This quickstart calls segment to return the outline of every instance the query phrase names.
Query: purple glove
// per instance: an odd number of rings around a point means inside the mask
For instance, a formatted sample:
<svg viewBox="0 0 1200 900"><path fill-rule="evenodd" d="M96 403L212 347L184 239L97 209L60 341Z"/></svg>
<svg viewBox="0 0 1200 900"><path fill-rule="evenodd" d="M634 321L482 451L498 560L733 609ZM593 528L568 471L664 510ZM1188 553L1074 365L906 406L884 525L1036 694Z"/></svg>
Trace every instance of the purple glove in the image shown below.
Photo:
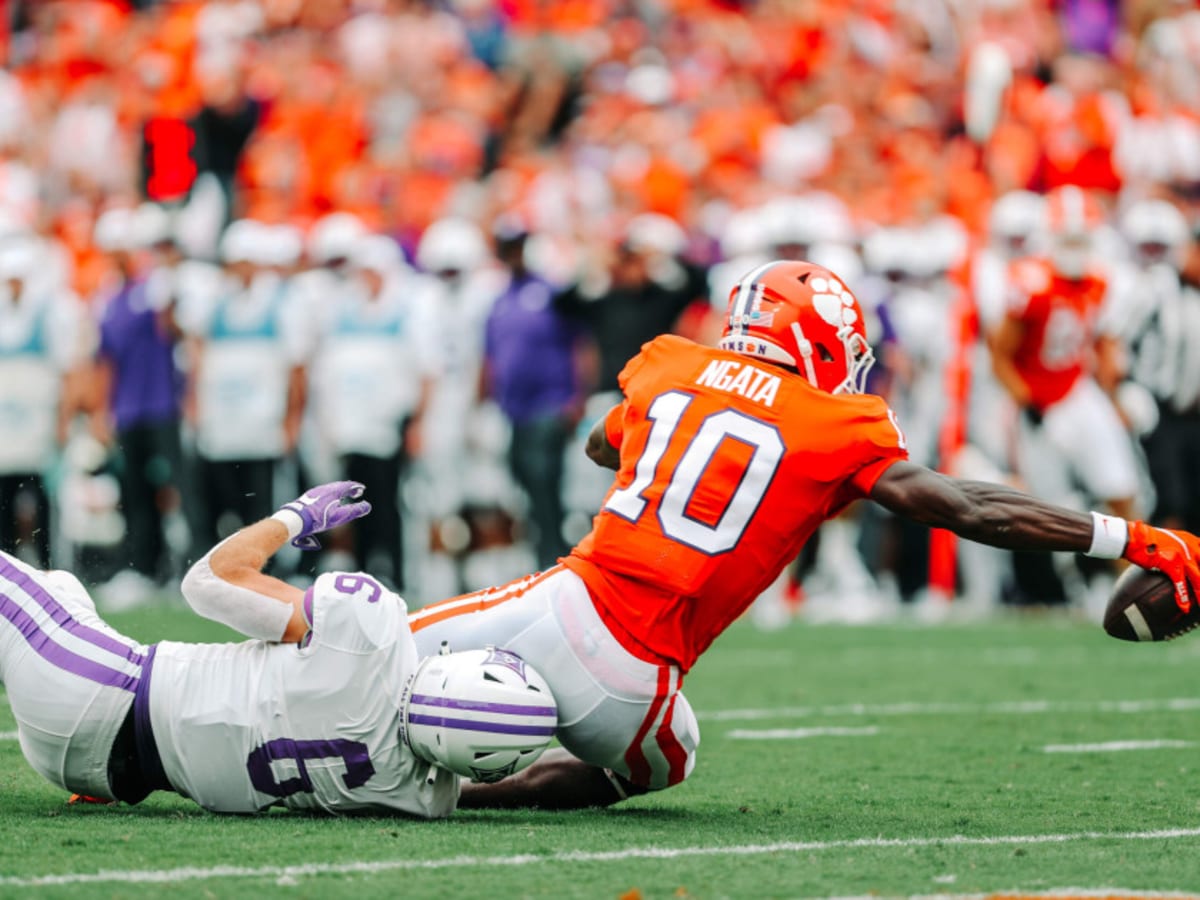
<svg viewBox="0 0 1200 900"><path fill-rule="evenodd" d="M292 545L304 550L318 550L322 546L314 534L332 529L366 515L372 510L369 502L358 500L364 492L364 485L351 481L338 481L311 488L300 497L284 505L272 516L287 526Z"/></svg>

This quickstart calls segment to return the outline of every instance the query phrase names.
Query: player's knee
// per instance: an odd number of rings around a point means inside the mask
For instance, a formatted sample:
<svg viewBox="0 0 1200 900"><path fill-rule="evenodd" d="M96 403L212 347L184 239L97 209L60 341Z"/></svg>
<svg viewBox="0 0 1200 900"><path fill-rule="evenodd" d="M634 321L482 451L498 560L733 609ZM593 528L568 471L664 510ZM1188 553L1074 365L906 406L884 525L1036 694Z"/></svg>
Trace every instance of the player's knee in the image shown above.
<svg viewBox="0 0 1200 900"><path fill-rule="evenodd" d="M641 746L642 754L633 753L630 764L622 774L633 784L645 791L660 790L682 783L694 770L700 738L699 726L692 708L682 694L677 694L675 698L668 726L653 732Z"/></svg>

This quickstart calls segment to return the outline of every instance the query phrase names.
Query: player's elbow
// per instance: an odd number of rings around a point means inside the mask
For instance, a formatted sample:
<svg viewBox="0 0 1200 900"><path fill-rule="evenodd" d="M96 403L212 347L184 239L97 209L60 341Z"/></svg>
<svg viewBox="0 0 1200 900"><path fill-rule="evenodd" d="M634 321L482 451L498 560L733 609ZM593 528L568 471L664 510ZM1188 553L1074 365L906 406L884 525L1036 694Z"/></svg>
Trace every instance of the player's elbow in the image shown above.
<svg viewBox="0 0 1200 900"><path fill-rule="evenodd" d="M228 564L222 564L215 553L211 551L190 567L181 582L181 592L185 600L194 611L209 618L213 603L213 598L223 584L238 584L236 567Z"/></svg>
<svg viewBox="0 0 1200 900"><path fill-rule="evenodd" d="M585 451L588 457L595 463L600 466L615 470L619 467L619 453L609 442L601 430L597 429L591 432L585 446Z"/></svg>
<svg viewBox="0 0 1200 900"><path fill-rule="evenodd" d="M205 556L192 565L182 579L180 589L185 600L195 611L200 612L204 604L203 599L207 580L213 577L212 571L209 563L209 557Z"/></svg>

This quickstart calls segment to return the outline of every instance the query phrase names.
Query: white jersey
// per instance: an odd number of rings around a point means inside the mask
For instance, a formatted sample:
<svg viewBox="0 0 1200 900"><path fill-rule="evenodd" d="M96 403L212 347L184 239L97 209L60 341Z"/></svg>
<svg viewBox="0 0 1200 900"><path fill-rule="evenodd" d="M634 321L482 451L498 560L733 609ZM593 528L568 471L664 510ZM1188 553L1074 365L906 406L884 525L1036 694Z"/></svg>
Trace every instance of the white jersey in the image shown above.
<svg viewBox="0 0 1200 900"><path fill-rule="evenodd" d="M455 808L459 792L458 776L418 759L400 740L401 691L418 664L417 650L407 624L405 601L364 574L331 573L321 576L304 596L311 632L301 645L256 641L212 645L163 642L157 645L152 665L149 703L151 723L164 771L173 788L207 809L223 812L256 812L274 805L331 812L399 812L429 818L447 817Z"/></svg>
<svg viewBox="0 0 1200 900"><path fill-rule="evenodd" d="M81 311L73 297L56 297L45 294L27 294L17 303L6 287L0 287L0 474L31 474L43 471L53 458L56 447L56 427L62 373L80 359Z"/></svg>
<svg viewBox="0 0 1200 900"><path fill-rule="evenodd" d="M203 339L203 349L196 379L197 422L197 448L209 460L262 459L282 456L285 450L284 428L291 370L302 361L304 350L303 327L290 300L286 284L273 274L260 274L245 288L235 287L205 309L183 316L184 329Z"/></svg>
<svg viewBox="0 0 1200 900"><path fill-rule="evenodd" d="M413 316L406 277L394 276L387 281L380 296L371 299L362 285L352 279L341 297L331 298L323 337L313 365L311 381L313 404L323 437L337 454L360 453L383 458L394 455L400 447L402 422L418 408L422 382L436 374L436 360L432 357L431 340L419 339L412 322Z"/></svg>

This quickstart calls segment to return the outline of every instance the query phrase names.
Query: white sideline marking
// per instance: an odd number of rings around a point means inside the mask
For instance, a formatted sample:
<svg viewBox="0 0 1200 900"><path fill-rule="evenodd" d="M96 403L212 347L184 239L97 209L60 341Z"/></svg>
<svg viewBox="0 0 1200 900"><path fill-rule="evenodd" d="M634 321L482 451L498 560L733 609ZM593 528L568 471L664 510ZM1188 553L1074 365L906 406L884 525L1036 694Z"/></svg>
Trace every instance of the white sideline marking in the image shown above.
<svg viewBox="0 0 1200 900"><path fill-rule="evenodd" d="M1080 753L1113 752L1140 750L1167 749L1178 749L1195 747L1197 742L1184 740L1168 739L1156 739L1152 740L1129 740L1094 743L1046 745L1042 750L1047 753Z"/></svg>
<svg viewBox="0 0 1200 900"><path fill-rule="evenodd" d="M697 711L697 719L712 721L735 721L816 717L821 716L896 716L919 715L979 715L1002 714L1022 715L1101 712L1131 714L1153 712L1192 712L1200 710L1200 696L1168 699L1080 701L1055 701L1047 700L1007 701L981 704L904 702L885 704L851 704L814 706Z"/></svg>
<svg viewBox="0 0 1200 900"><path fill-rule="evenodd" d="M0 741L14 741L18 740L18 731L6 731L4 732L0 732Z"/></svg>
<svg viewBox="0 0 1200 900"><path fill-rule="evenodd" d="M1133 832L1094 832L976 837L960 835L905 838L865 838L845 840L719 846L663 847L634 847L611 851L578 850L538 855L471 856L465 855L435 859L403 859L254 867L218 866L205 868L191 867L157 870L108 870L92 873L69 873L26 877L0 876L0 887L26 887L105 883L169 883L217 878L262 878L289 879L319 875L370 874L402 870L434 870L468 868L510 868L543 863L578 863L615 862L633 859L670 859L723 856L743 857L783 853L803 853L837 849L938 847L951 846L997 846L1055 844L1093 840L1157 840L1200 837L1200 828Z"/></svg>
<svg viewBox="0 0 1200 900"><path fill-rule="evenodd" d="M745 740L789 740L828 736L846 737L861 736L872 736L879 733L878 726L868 726L864 727L817 727L807 728L754 730L738 729L732 730L725 735L727 738Z"/></svg>

